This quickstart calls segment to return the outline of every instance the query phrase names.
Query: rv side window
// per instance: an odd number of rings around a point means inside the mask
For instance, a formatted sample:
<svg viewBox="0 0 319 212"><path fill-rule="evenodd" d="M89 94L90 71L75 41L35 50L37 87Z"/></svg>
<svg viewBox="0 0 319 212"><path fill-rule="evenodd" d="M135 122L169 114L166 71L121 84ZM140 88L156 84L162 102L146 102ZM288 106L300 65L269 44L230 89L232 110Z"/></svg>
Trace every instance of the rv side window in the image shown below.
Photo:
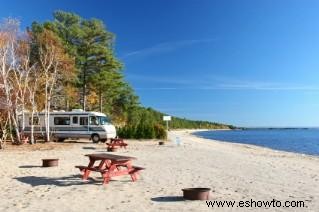
<svg viewBox="0 0 319 212"><path fill-rule="evenodd" d="M57 125L70 125L70 118L68 117L54 117L54 124Z"/></svg>
<svg viewBox="0 0 319 212"><path fill-rule="evenodd" d="M74 116L72 119L72 123L74 124L78 124L78 117Z"/></svg>
<svg viewBox="0 0 319 212"><path fill-rule="evenodd" d="M33 125L39 125L39 117L33 117ZM32 125L32 120L30 116L29 121L29 125Z"/></svg>
<svg viewBox="0 0 319 212"><path fill-rule="evenodd" d="M99 123L99 121L97 117L95 116L90 116L90 125L98 125Z"/></svg>
<svg viewBox="0 0 319 212"><path fill-rule="evenodd" d="M88 125L88 117L80 117L80 125Z"/></svg>

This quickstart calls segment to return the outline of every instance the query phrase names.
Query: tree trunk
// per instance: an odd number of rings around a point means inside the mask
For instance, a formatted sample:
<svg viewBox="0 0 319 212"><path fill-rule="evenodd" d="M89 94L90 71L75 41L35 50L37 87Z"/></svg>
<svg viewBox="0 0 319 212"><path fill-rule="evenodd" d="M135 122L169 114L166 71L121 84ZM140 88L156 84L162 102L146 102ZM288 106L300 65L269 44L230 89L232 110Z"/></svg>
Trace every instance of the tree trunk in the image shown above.
<svg viewBox="0 0 319 212"><path fill-rule="evenodd" d="M69 104L69 99L66 95L65 100L65 111L70 111Z"/></svg>
<svg viewBox="0 0 319 212"><path fill-rule="evenodd" d="M47 119L48 121L47 124L49 137L48 135L48 141L50 141L50 114L51 100L51 94L48 99L48 116L47 114L48 118Z"/></svg>
<svg viewBox="0 0 319 212"><path fill-rule="evenodd" d="M10 118L6 117L6 120L4 122L0 123L0 131L1 129L0 134L0 149L4 149L6 144L7 133L7 129L6 131L8 124L9 120L8 119Z"/></svg>
<svg viewBox="0 0 319 212"><path fill-rule="evenodd" d="M1 132L0 140L0 149L4 149L5 148L6 140L6 130L1 129L1 130L0 134Z"/></svg>
<svg viewBox="0 0 319 212"><path fill-rule="evenodd" d="M103 101L102 96L103 98L102 94L102 90L100 88L99 93L99 105L100 111L102 114Z"/></svg>
<svg viewBox="0 0 319 212"><path fill-rule="evenodd" d="M31 116L31 127L30 142L32 144L34 144L34 121L33 123L34 115L34 109L32 109Z"/></svg>
<svg viewBox="0 0 319 212"><path fill-rule="evenodd" d="M12 121L13 125L16 135L16 142L19 144L21 144L21 138L18 124L16 119L16 115L15 114L11 114Z"/></svg>
<svg viewBox="0 0 319 212"><path fill-rule="evenodd" d="M0 149L4 149L4 143L1 137L0 139Z"/></svg>
<svg viewBox="0 0 319 212"><path fill-rule="evenodd" d="M37 79L35 79L35 82L31 89L30 87L29 89L30 97L29 95L31 106L31 121L30 119L31 125L30 142L32 144L36 143L35 142L34 135L34 114L36 109L37 109L36 107L35 98L37 87Z"/></svg>
<svg viewBox="0 0 319 212"><path fill-rule="evenodd" d="M12 125L11 114L12 113L8 112L9 126L9 133L11 142L14 143L14 140L12 134Z"/></svg>
<svg viewBox="0 0 319 212"><path fill-rule="evenodd" d="M48 82L46 82L45 89L45 100L46 98L45 105L45 140L47 143L50 139L50 137L49 132L50 134L49 125L49 105L48 88Z"/></svg>
<svg viewBox="0 0 319 212"><path fill-rule="evenodd" d="M84 70L83 75L83 97L82 108L84 112L86 109L86 70Z"/></svg>
<svg viewBox="0 0 319 212"><path fill-rule="evenodd" d="M23 98L22 112L22 118L21 123L22 121L21 126L21 132L22 136L24 136L25 126L25 114L24 110L25 110L24 106L25 102L24 104L24 100Z"/></svg>

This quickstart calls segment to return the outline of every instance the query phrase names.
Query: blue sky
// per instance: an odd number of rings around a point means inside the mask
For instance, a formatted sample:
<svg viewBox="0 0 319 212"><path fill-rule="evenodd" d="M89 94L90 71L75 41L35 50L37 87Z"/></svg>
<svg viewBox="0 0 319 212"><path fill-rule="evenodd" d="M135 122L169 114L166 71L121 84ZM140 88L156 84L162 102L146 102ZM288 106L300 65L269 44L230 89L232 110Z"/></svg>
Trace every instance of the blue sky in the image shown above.
<svg viewBox="0 0 319 212"><path fill-rule="evenodd" d="M319 126L319 1L313 0L195 0L146 0L78 1L74 0L36 1L0 0L1 6L0 11L1 17L16 17L20 19L23 27L30 25L33 20L42 21L52 19L52 11L59 9L74 12L86 18L95 17L103 20L109 30L116 34L116 53L125 65L125 75L139 96L142 104L172 115L188 118L221 122L242 126Z"/></svg>

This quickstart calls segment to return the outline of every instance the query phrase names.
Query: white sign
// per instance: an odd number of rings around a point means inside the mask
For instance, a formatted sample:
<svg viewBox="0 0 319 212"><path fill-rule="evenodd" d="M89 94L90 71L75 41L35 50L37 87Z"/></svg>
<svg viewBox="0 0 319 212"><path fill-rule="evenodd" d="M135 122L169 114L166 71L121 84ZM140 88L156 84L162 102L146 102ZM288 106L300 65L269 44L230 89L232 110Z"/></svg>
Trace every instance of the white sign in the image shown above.
<svg viewBox="0 0 319 212"><path fill-rule="evenodd" d="M171 121L171 116L163 116L163 120L166 121Z"/></svg>

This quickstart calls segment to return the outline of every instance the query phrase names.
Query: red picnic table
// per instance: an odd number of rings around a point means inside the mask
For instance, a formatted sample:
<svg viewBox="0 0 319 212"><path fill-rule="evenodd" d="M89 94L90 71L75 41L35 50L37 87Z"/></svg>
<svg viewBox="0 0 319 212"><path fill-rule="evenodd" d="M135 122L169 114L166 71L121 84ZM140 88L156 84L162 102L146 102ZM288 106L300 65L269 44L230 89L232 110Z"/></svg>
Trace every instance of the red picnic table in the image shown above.
<svg viewBox="0 0 319 212"><path fill-rule="evenodd" d="M124 147L125 149L128 144L123 141L123 139L119 138L111 138L110 141L110 143L106 143L106 144L108 147L109 148Z"/></svg>
<svg viewBox="0 0 319 212"><path fill-rule="evenodd" d="M87 180L89 176L91 171L100 172L103 178L103 184L107 184L110 180L112 177L126 175L130 175L133 182L137 180L137 178L139 171L143 170L145 168L136 166L132 166L132 160L136 159L135 157L115 155L113 154L102 153L98 154L88 154L84 156L90 157L89 158L90 162L89 162L88 166L76 166L76 168L79 168L81 172L83 172L82 180ZM99 164L94 164L97 162Z"/></svg>

